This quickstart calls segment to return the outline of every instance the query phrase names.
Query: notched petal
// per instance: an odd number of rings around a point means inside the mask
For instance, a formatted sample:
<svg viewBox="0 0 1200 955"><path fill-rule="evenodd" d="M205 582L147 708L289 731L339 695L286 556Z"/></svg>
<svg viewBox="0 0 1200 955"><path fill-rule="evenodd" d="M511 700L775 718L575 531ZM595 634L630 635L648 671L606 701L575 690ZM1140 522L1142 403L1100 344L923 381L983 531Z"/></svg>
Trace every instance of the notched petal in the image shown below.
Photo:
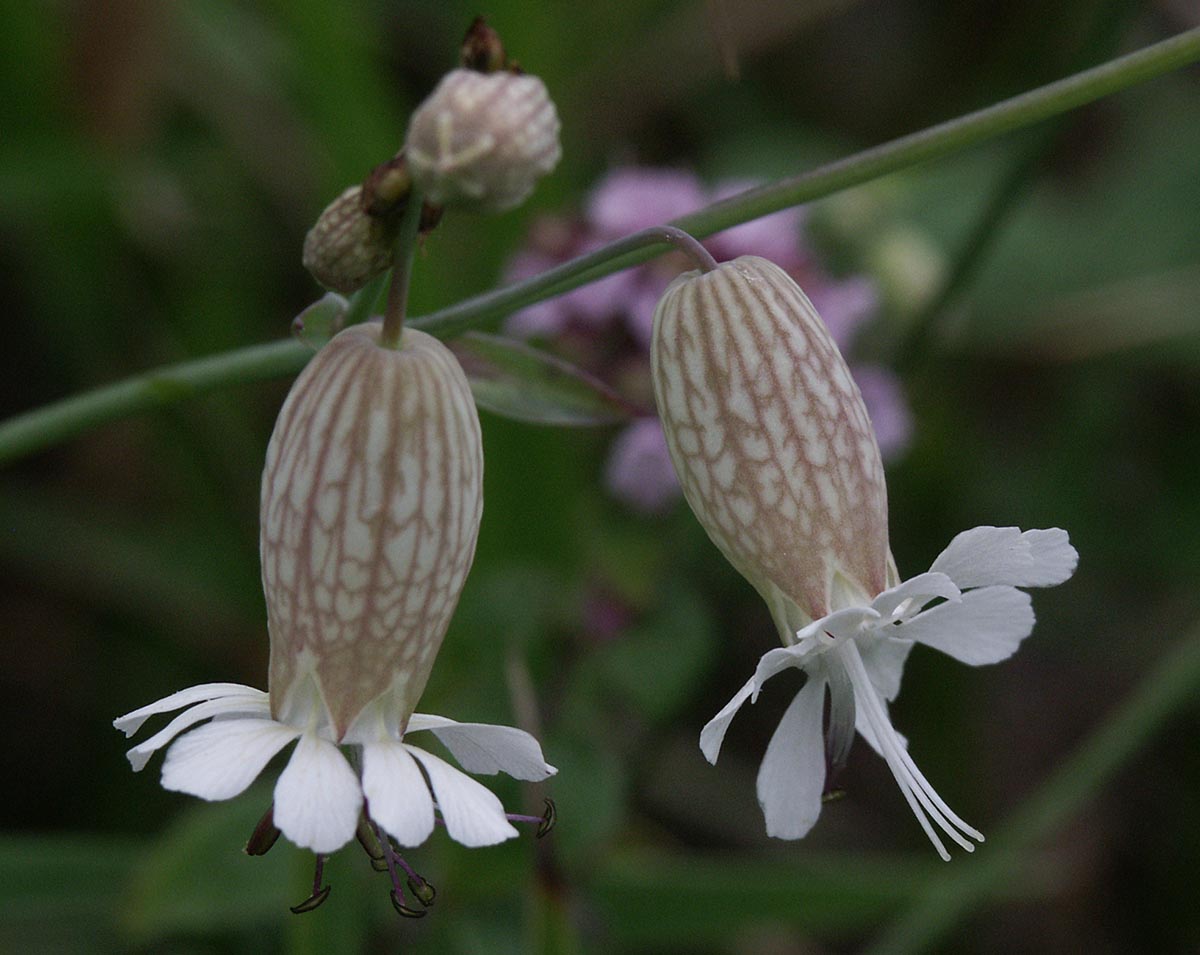
<svg viewBox="0 0 1200 955"><path fill-rule="evenodd" d="M203 799L215 801L231 798L244 791L259 774L273 756L299 735L297 730L266 719L231 719L208 724L183 735L169 749L162 769L162 784L167 790L184 792Z"/></svg>
<svg viewBox="0 0 1200 955"><path fill-rule="evenodd" d="M999 662L1012 655L1023 639L1032 632L1035 620L1029 595L1010 586L994 586L974 589L964 594L961 602L941 604L918 615L897 628L899 635L941 651L966 664L976 666Z"/></svg>
<svg viewBox="0 0 1200 955"><path fill-rule="evenodd" d="M405 744L405 749L420 763L429 779L440 812L450 837L464 845L474 847L496 844L520 834L508 821L499 799L484 786L436 756L416 747Z"/></svg>
<svg viewBox="0 0 1200 955"><path fill-rule="evenodd" d="M546 763L540 746L533 736L515 727L476 723L460 723L446 718L422 714L413 714L405 734L430 729L468 773L492 775L502 771L518 779L533 781L543 780L556 773L556 768Z"/></svg>
<svg viewBox="0 0 1200 955"><path fill-rule="evenodd" d="M759 771L757 782L758 799L764 813L768 836L784 839L797 839L807 834L815 823L821 810L826 770L822 723L826 681L810 679L789 706L771 739Z"/></svg>
<svg viewBox="0 0 1200 955"><path fill-rule="evenodd" d="M276 824L288 839L298 846L320 853L333 852L354 838L363 800L358 778L339 749L331 743L306 732L302 737L275 788L274 815Z"/></svg>
<svg viewBox="0 0 1200 955"><path fill-rule="evenodd" d="M959 533L933 563L931 570L947 574L962 588L992 585L1004 585L1020 587L1052 586L1063 582L1073 574L1079 558L1065 531L1057 528L1022 531L1018 528L982 526Z"/></svg>

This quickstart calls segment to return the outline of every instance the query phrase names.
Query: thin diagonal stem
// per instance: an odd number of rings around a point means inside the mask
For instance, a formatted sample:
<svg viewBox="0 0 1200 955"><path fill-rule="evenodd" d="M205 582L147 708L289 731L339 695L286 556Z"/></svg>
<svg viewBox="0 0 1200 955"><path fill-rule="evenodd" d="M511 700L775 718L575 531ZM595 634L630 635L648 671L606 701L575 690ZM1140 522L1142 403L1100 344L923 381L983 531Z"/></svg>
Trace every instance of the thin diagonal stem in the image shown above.
<svg viewBox="0 0 1200 955"><path fill-rule="evenodd" d="M800 175L741 193L671 223L699 238L791 206L798 205L959 150L1020 127L1029 126L1128 87L1200 60L1200 27L1128 55L978 111L889 142ZM0 465L43 449L107 421L162 406L224 385L296 373L312 354L304 345L289 341L245 348L157 370L19 415L0 425ZM410 324L444 339L487 324L518 309L643 262L662 251L620 240L533 278L411 320Z"/></svg>

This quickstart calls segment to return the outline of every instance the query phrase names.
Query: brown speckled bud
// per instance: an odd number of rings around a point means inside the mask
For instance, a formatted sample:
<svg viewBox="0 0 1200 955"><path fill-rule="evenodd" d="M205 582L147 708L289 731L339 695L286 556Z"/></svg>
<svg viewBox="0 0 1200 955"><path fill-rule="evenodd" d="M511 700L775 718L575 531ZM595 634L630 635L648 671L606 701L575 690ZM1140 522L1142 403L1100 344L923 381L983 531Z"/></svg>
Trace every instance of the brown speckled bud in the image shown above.
<svg viewBox="0 0 1200 955"><path fill-rule="evenodd" d="M380 348L378 323L348 327L319 352L296 381L280 413L268 448L261 497L261 556L270 635L270 701L275 718L296 719L318 692L340 739L369 704L402 731L424 687L472 561L482 506L482 453L478 417L466 377L450 351L437 340L415 329L405 329L399 349Z"/></svg>
<svg viewBox="0 0 1200 955"><path fill-rule="evenodd" d="M394 216L379 217L368 214L363 208L362 187L357 185L347 189L326 208L306 236L303 248L303 265L326 288L345 294L352 293L392 266L393 250L399 219Z"/></svg>
<svg viewBox="0 0 1200 955"><path fill-rule="evenodd" d="M426 198L437 204L473 207L488 211L499 211L517 206L530 194L538 178L553 169L561 155L558 137L560 126L557 114L543 83L537 77L506 72L484 74L463 68L449 72L411 118L405 145L410 172Z"/></svg>
<svg viewBox="0 0 1200 955"><path fill-rule="evenodd" d="M833 588L849 584L872 596L888 586L888 545L886 488L879 452L862 398L840 353L807 297L784 271L765 259L745 255L706 273L690 272L678 277L665 292L654 317L652 360L656 399L673 462L688 501L715 544L766 599L782 631L792 630L830 612Z"/></svg>

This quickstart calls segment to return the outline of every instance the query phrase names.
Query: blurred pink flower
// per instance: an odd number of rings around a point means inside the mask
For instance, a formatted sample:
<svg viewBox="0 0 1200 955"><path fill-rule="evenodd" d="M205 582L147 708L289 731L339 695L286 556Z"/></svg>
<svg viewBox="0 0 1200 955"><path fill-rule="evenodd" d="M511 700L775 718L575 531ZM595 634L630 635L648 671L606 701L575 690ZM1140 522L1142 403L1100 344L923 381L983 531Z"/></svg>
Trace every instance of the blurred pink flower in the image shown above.
<svg viewBox="0 0 1200 955"><path fill-rule="evenodd" d="M510 281L527 278L624 235L664 223L755 186L756 182L730 179L708 190L694 173L681 169L627 166L614 168L591 190L581 219L546 217L535 224L527 246L511 260L504 276ZM555 339L567 335L581 336L586 341L581 361L600 377L648 378L648 355L654 311L665 288L681 269L677 258L669 254L643 266L624 271L517 312L505 323L509 335ZM719 261L750 253L768 258L793 275L808 294L841 351L852 354L855 335L875 316L880 302L874 282L866 276L835 277L824 270L804 242L804 209L792 208L739 225L703 240ZM642 513L658 513L670 507L680 494L658 420L646 417L629 425L614 442L604 479L610 493ZM898 379L883 366L859 366L850 361L886 459L907 448L912 432L911 416Z"/></svg>
<svg viewBox="0 0 1200 955"><path fill-rule="evenodd" d="M612 494L639 511L649 514L662 512L680 496L680 490L669 455L663 430L658 417L646 417L638 419L624 429L613 443L605 473L605 483Z"/></svg>

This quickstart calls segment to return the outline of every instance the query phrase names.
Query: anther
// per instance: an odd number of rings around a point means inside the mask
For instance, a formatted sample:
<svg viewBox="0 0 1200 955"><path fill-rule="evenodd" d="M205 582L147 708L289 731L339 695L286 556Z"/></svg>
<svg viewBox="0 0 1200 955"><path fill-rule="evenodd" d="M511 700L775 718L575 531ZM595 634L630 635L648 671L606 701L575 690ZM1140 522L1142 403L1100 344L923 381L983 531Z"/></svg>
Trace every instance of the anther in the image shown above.
<svg viewBox="0 0 1200 955"><path fill-rule="evenodd" d="M407 879L408 888L425 909L429 907L434 903L436 896L436 890L433 885L422 877L415 874Z"/></svg>
<svg viewBox="0 0 1200 955"><path fill-rule="evenodd" d="M323 868L325 860L325 854L317 854L313 882L313 892L309 897L297 905L289 907L292 914L302 914L313 911L325 902L331 891L331 885L321 886L323 878Z"/></svg>
<svg viewBox="0 0 1200 955"><path fill-rule="evenodd" d="M394 908L402 916L409 918L423 918L428 912L424 909L413 909L405 905L397 890L393 889L390 893L390 898Z"/></svg>
<svg viewBox="0 0 1200 955"><path fill-rule="evenodd" d="M555 803L550 798L545 798L545 810L540 824L536 832L536 838L540 839L547 835L555 826L557 821L557 812Z"/></svg>
<svg viewBox="0 0 1200 955"><path fill-rule="evenodd" d="M360 845L372 861L372 865L379 871L386 870L385 850L366 814L362 813L359 818L355 836ZM382 863L381 869L376 863Z"/></svg>
<svg viewBox="0 0 1200 955"><path fill-rule="evenodd" d="M556 807L552 799L546 798L544 814L540 816L514 813L506 813L505 817L509 822L537 824L536 837L540 839L550 832L555 827L557 816Z"/></svg>
<svg viewBox="0 0 1200 955"><path fill-rule="evenodd" d="M252 833L244 848L246 855L257 856L265 855L273 846L281 834L279 829L273 824L273 803L261 818Z"/></svg>
<svg viewBox="0 0 1200 955"><path fill-rule="evenodd" d="M331 886L327 885L302 902L294 906L288 907L293 914L302 914L310 912L322 905L328 897L331 891Z"/></svg>

